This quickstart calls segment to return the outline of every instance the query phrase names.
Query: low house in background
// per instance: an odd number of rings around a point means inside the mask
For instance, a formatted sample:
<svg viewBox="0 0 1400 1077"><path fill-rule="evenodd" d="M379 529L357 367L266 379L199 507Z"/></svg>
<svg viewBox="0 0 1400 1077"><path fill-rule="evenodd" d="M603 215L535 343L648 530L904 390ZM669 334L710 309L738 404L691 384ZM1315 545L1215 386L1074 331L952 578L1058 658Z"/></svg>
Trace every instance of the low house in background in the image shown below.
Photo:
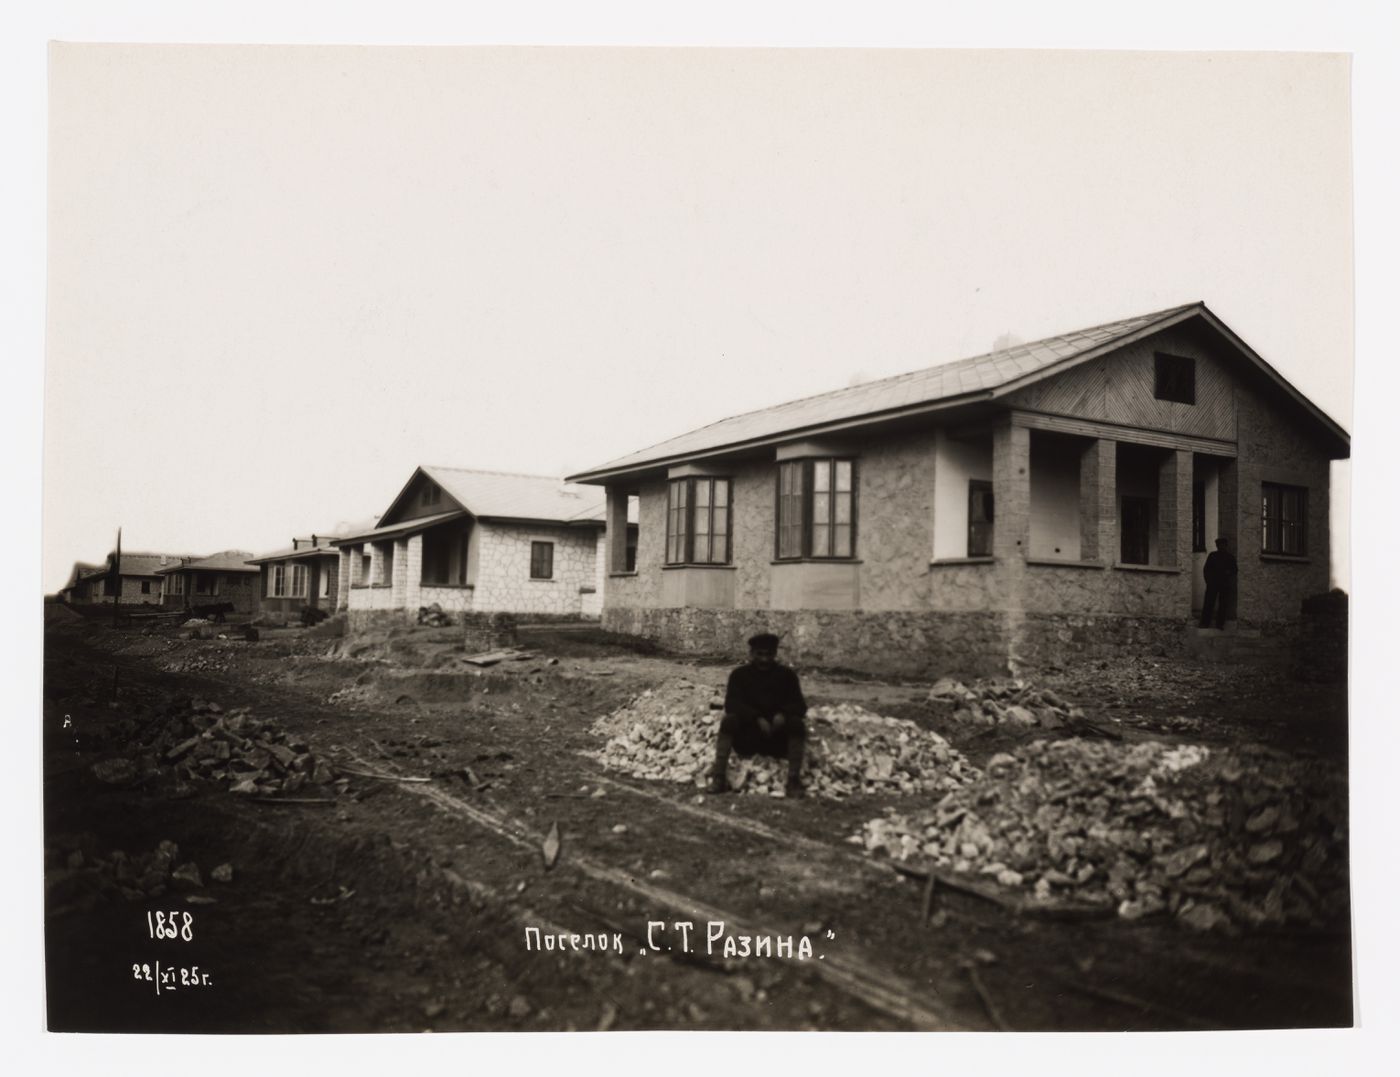
<svg viewBox="0 0 1400 1077"><path fill-rule="evenodd" d="M119 600L122 605L160 605L163 600L163 569L180 564L188 555L122 551L117 579L110 573L115 550L103 565L75 565L75 578L70 577L70 584L65 588L73 604L113 604Z"/></svg>
<svg viewBox="0 0 1400 1077"><path fill-rule="evenodd" d="M260 575L256 588L260 613L273 618L289 619L299 617L306 608L332 612L340 607L339 570L340 551L331 544L338 537L374 526L374 520L360 525L340 526L334 534L313 534L307 537L294 537L289 548L249 559L248 564L259 569Z"/></svg>
<svg viewBox="0 0 1400 1077"><path fill-rule="evenodd" d="M332 540L340 552L337 607L348 610L353 627L379 619L416 621L420 608L436 605L455 616L501 612L557 617L596 617L600 612L603 563L604 504L601 491L566 484L559 478L454 468L419 466L373 528ZM626 542L627 520L618 524Z"/></svg>
<svg viewBox="0 0 1400 1077"><path fill-rule="evenodd" d="M79 602L80 585L84 578L102 570L102 566L97 564L84 562L75 562L65 583L57 592L56 596L60 602L67 604L75 604Z"/></svg>
<svg viewBox="0 0 1400 1077"><path fill-rule="evenodd" d="M993 672L1085 654L1136 653L1181 645L1201 596L1201 563L1217 537L1229 537L1239 560L1238 619L1267 635L1298 621L1301 600L1329 588L1329 462L1349 456L1349 437L1200 302L1030 343L729 418L571 477L606 489L608 527L624 521L631 498L641 503L634 567L616 529L610 542L602 625L686 650L732 652L748 634L763 628L785 636L785 654L820 663L910 673Z"/></svg>
<svg viewBox="0 0 1400 1077"><path fill-rule="evenodd" d="M197 613L203 608L229 606L236 614L256 612L258 597L256 585L260 568L246 563L251 553L244 551L225 551L207 557L183 559L158 571L164 582L164 604L171 607L189 609Z"/></svg>

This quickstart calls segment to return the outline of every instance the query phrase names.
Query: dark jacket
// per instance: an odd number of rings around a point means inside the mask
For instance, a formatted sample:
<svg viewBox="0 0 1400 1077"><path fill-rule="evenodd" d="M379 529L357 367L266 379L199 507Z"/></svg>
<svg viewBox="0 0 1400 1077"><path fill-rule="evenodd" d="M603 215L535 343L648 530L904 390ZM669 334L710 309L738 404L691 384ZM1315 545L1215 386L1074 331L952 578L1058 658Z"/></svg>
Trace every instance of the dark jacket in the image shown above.
<svg viewBox="0 0 1400 1077"><path fill-rule="evenodd" d="M1231 552L1217 549L1209 554L1205 562L1203 572L1205 581L1209 584L1226 585L1233 583L1238 573L1237 561Z"/></svg>
<svg viewBox="0 0 1400 1077"><path fill-rule="evenodd" d="M788 717L799 718L805 715L807 708L796 673L788 667L776 664L764 670L750 663L735 669L729 677L725 699L725 713L744 720L772 717L779 712Z"/></svg>

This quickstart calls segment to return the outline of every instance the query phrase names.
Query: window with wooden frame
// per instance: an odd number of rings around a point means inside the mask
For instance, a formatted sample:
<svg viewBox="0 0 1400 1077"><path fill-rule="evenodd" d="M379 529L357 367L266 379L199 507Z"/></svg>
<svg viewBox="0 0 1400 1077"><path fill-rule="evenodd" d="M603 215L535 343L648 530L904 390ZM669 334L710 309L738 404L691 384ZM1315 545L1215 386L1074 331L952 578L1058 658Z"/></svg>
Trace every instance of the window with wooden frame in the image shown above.
<svg viewBox="0 0 1400 1077"><path fill-rule="evenodd" d="M1192 405L1196 403L1195 388L1195 359L1188 357L1157 353L1154 357L1154 394L1156 399Z"/></svg>
<svg viewBox="0 0 1400 1077"><path fill-rule="evenodd" d="M1307 503L1307 488L1274 483L1263 483L1261 501L1262 553L1305 557L1307 552L1306 533Z"/></svg>
<svg viewBox="0 0 1400 1077"><path fill-rule="evenodd" d="M332 565L323 560L318 567L319 577L318 597L323 598L330 598L331 583L332 575L335 569Z"/></svg>
<svg viewBox="0 0 1400 1077"><path fill-rule="evenodd" d="M372 556L366 552L361 555L359 584L368 585L372 582L371 578L372 568Z"/></svg>
<svg viewBox="0 0 1400 1077"><path fill-rule="evenodd" d="M184 577L180 574L173 574L167 577L168 592L173 595L182 595L184 592Z"/></svg>
<svg viewBox="0 0 1400 1077"><path fill-rule="evenodd" d="M776 558L848 559L854 556L856 531L856 503L853 459L847 458L812 458L779 463L777 493Z"/></svg>
<svg viewBox="0 0 1400 1077"><path fill-rule="evenodd" d="M304 564L293 564L291 575L291 598L306 598L308 589L308 567Z"/></svg>
<svg viewBox="0 0 1400 1077"><path fill-rule="evenodd" d="M530 579L546 580L553 578L553 562L554 542L534 541L531 544L530 573Z"/></svg>
<svg viewBox="0 0 1400 1077"><path fill-rule="evenodd" d="M435 484L429 483L423 487L421 501L424 506L435 506L441 504L441 488Z"/></svg>
<svg viewBox="0 0 1400 1077"><path fill-rule="evenodd" d="M284 564L278 563L270 567L268 586L268 597L284 597L286 593L286 568Z"/></svg>
<svg viewBox="0 0 1400 1077"><path fill-rule="evenodd" d="M195 572L194 591L195 595L212 596L218 595L218 577L216 573L209 573Z"/></svg>
<svg viewBox="0 0 1400 1077"><path fill-rule="evenodd" d="M1194 482L1192 490L1192 552L1205 552L1206 546L1205 503L1205 484L1201 482Z"/></svg>
<svg viewBox="0 0 1400 1077"><path fill-rule="evenodd" d="M686 477L669 482L666 545L666 565L695 564L728 564L731 556L731 484L729 478L711 477ZM631 543L630 563L635 567L635 540L628 538Z"/></svg>
<svg viewBox="0 0 1400 1077"><path fill-rule="evenodd" d="M968 514L967 557L991 557L993 550L994 504L992 482L984 480L968 480Z"/></svg>

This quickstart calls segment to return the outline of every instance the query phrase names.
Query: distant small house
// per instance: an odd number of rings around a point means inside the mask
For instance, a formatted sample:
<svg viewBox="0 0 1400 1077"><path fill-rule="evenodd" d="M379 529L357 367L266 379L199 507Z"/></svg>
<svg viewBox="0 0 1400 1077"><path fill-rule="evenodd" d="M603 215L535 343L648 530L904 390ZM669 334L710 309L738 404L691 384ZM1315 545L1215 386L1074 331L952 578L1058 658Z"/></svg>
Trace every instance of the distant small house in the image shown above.
<svg viewBox="0 0 1400 1077"><path fill-rule="evenodd" d="M69 604L75 604L79 602L80 585L85 577L103 569L101 565L84 562L75 562L67 580L57 593L59 601Z"/></svg>
<svg viewBox="0 0 1400 1077"><path fill-rule="evenodd" d="M164 579L164 601L166 605L187 608L197 611L202 607L230 605L236 613L251 613L257 610L258 594L256 585L259 575L259 567L247 563L251 554L245 551L225 551L208 557L182 559L176 563L160 569L158 574Z"/></svg>
<svg viewBox="0 0 1400 1077"><path fill-rule="evenodd" d="M342 535L372 528L376 521L368 521L361 525L343 527L336 533L293 537L291 547L249 559L248 564L259 569L260 577L256 588L261 612L274 618L298 617L306 608L334 611L338 608L340 598L339 577L340 550L331 543Z"/></svg>
<svg viewBox="0 0 1400 1077"><path fill-rule="evenodd" d="M337 608L348 609L352 622L363 622L388 614L415 621L420 608L435 605L450 613L505 612L554 616L598 616L601 606L604 501L603 492L570 485L554 477L424 466L417 468L374 527L332 541L340 551Z"/></svg>
<svg viewBox="0 0 1400 1077"><path fill-rule="evenodd" d="M111 571L115 550L103 565L76 564L68 584L59 594L74 604L111 604L119 601L124 605L157 605L162 603L162 570L190 559L188 555L122 551L118 574L114 577Z"/></svg>

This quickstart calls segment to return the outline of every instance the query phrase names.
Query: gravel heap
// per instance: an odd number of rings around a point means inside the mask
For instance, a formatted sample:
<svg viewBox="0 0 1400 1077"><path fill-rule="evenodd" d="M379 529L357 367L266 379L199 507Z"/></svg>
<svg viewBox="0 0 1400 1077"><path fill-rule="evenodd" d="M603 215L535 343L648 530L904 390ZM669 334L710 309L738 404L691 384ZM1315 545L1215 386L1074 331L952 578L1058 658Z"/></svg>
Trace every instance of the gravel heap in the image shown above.
<svg viewBox="0 0 1400 1077"><path fill-rule="evenodd" d="M979 775L945 739L908 721L881 716L853 704L811 707L807 715L808 742L802 777L809 795L834 798L865 794L942 794ZM588 754L606 767L646 779L685 782L703 788L712 765L722 703L714 686L676 681L644 694L594 723L593 732L610 738L600 751ZM732 756L728 776L735 791L780 796L786 779L786 761L759 757L746 760Z"/></svg>
<svg viewBox="0 0 1400 1077"><path fill-rule="evenodd" d="M345 791L347 779L337 779L330 763L313 755L306 744L291 739L273 720L253 718L245 706L225 713L217 703L194 701L169 709L165 715L142 726L121 757L105 759L92 767L95 776L106 783L123 785L173 775L173 796L186 796L195 793L194 781L214 781L236 794L271 796L296 794L309 785Z"/></svg>
<svg viewBox="0 0 1400 1077"><path fill-rule="evenodd" d="M990 759L982 779L952 790L931 809L912 813L887 812L849 839L872 853L993 877L1004 887L1031 889L1036 900L1069 899L1113 907L1126 919L1169 913L1198 929L1294 923L1328 927L1345 917L1348 904L1345 774L1325 764L1294 761L1258 747L1212 752L1198 745L1134 744L1068 739L1033 742Z"/></svg>
<svg viewBox="0 0 1400 1077"><path fill-rule="evenodd" d="M951 717L956 721L970 724L995 725L1009 724L1027 727L1058 728L1084 716L1084 712L1061 698L1049 688L1036 688L1021 679L977 680L970 685L952 678L942 678L930 688L928 702L945 704L953 708Z"/></svg>

